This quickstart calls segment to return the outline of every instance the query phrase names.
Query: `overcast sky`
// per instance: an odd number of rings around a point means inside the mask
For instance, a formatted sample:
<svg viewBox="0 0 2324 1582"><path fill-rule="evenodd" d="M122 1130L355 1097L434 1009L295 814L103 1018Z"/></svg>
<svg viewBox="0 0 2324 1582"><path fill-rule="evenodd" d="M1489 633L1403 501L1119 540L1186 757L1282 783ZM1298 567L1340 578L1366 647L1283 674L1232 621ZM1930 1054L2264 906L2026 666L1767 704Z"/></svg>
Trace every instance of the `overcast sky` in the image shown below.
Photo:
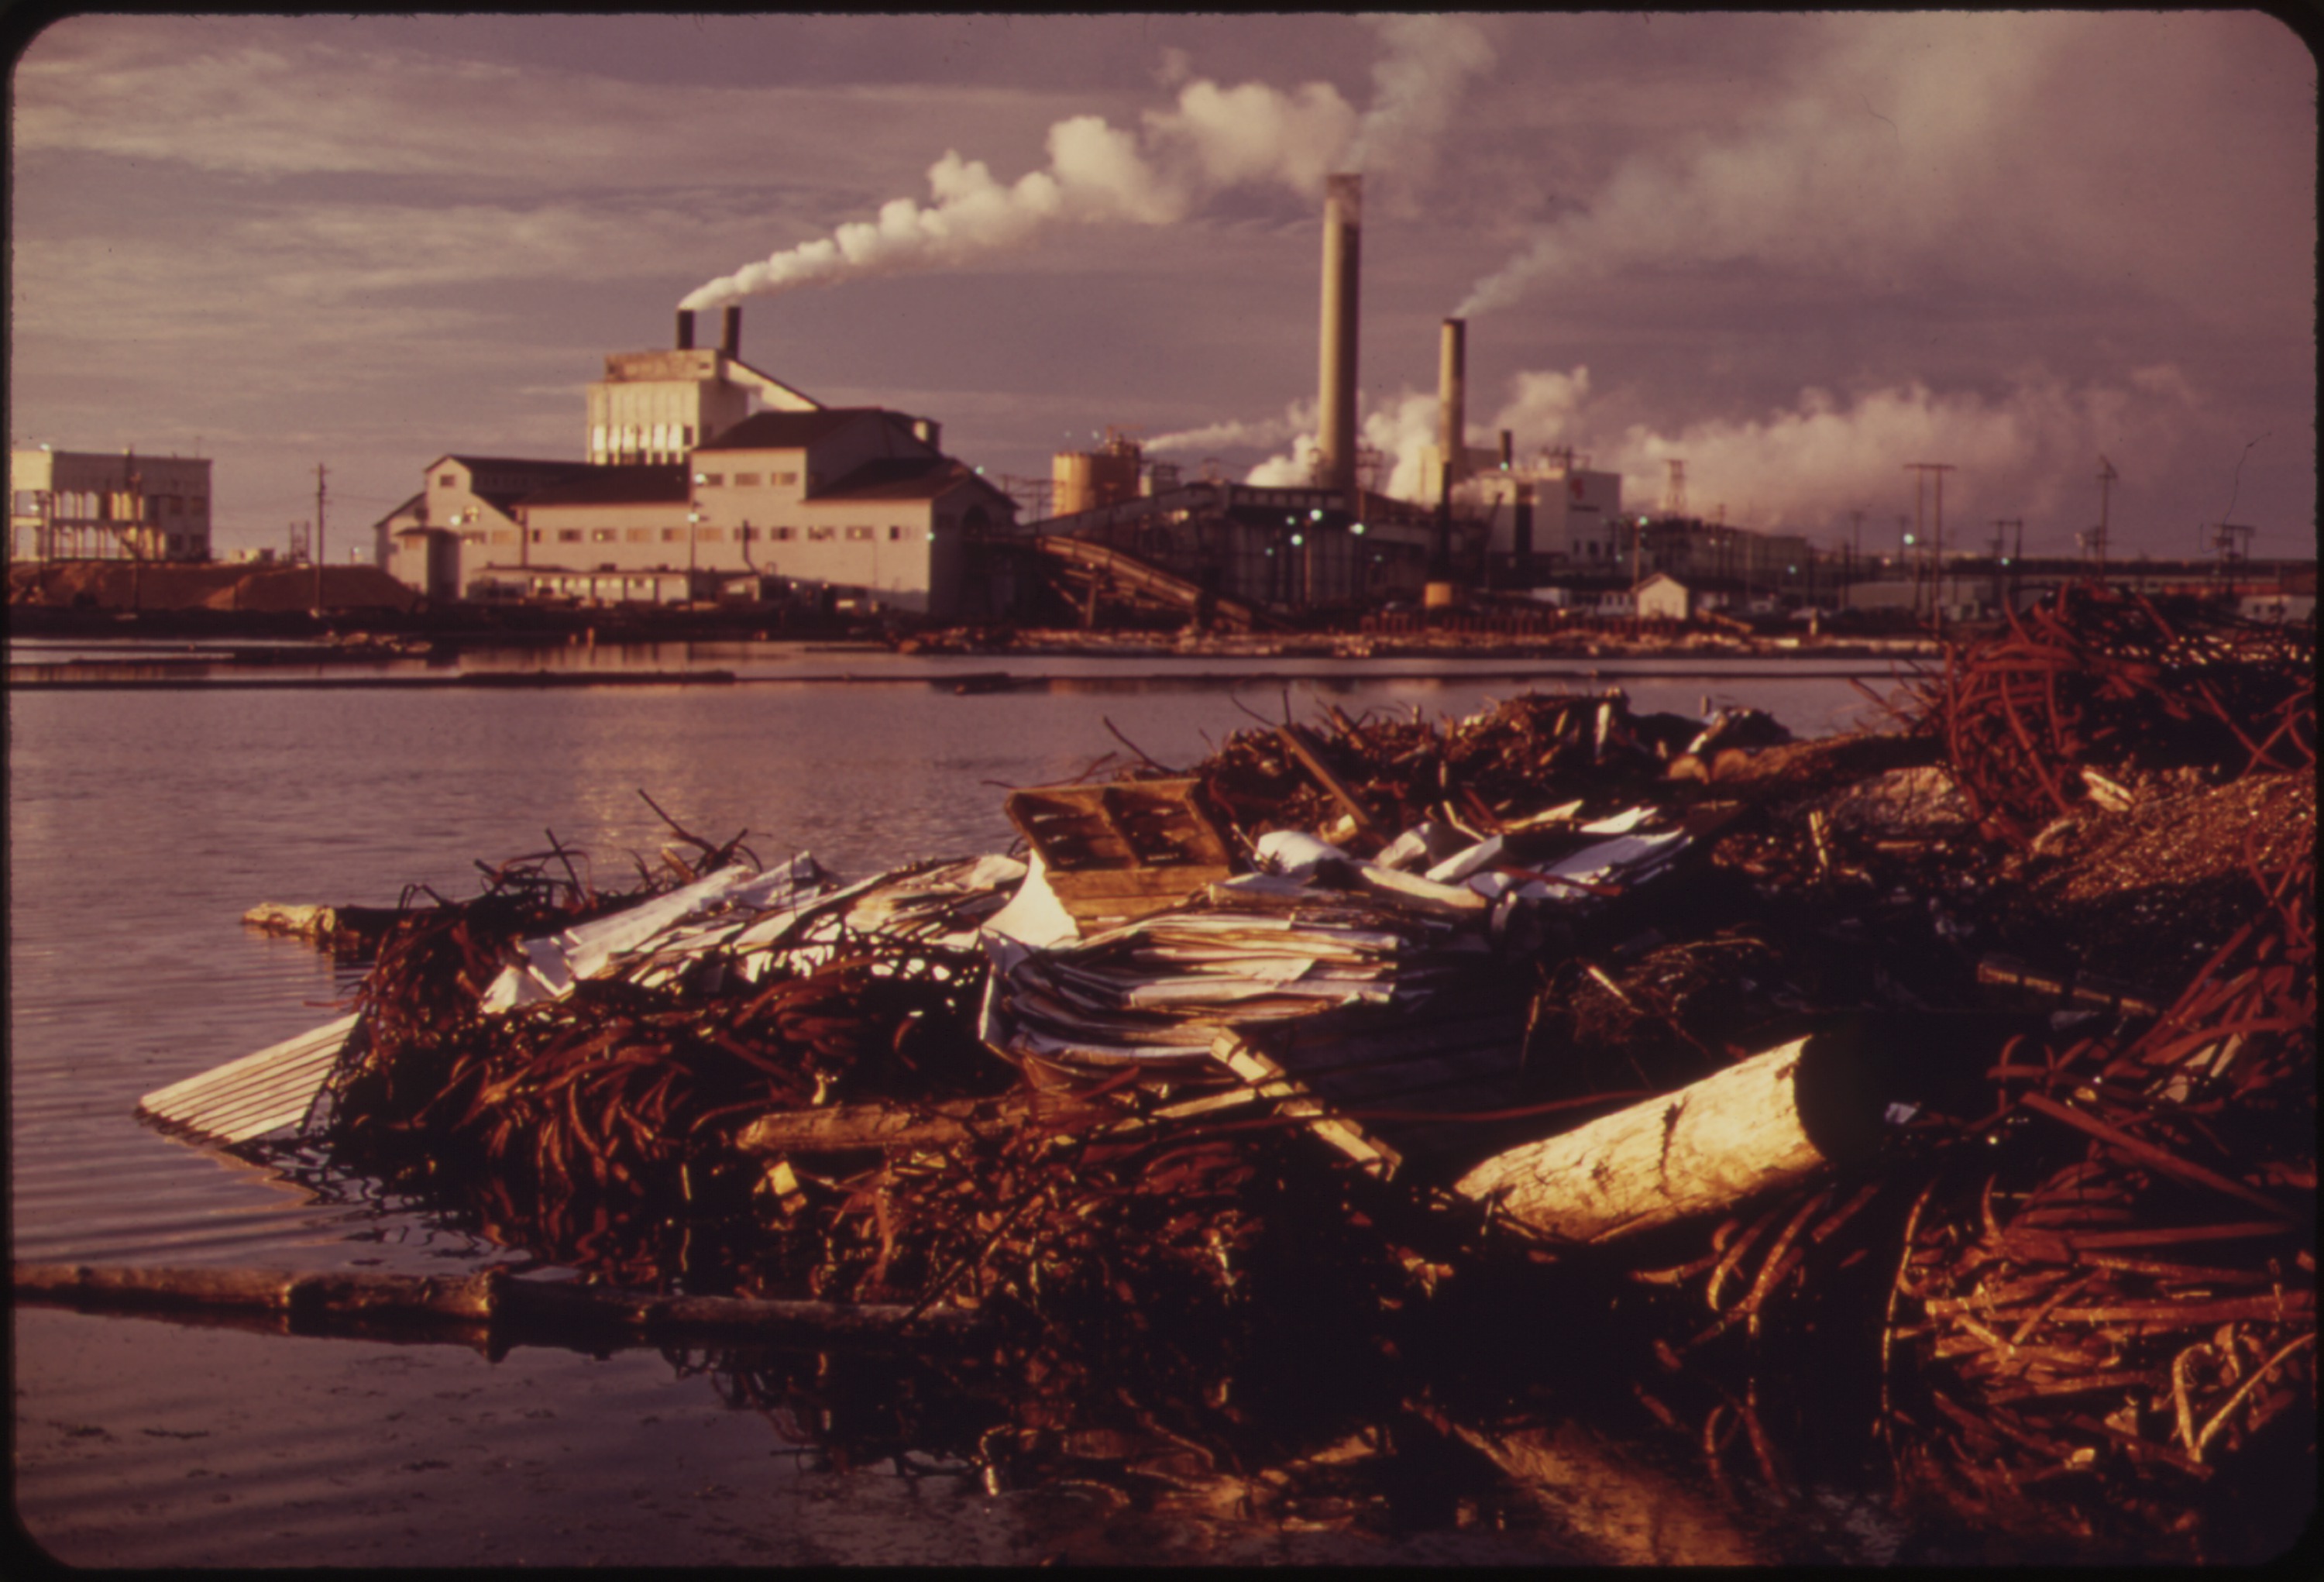
<svg viewBox="0 0 2324 1582"><path fill-rule="evenodd" d="M1365 173L1360 372L1368 438L1393 456L1431 437L1439 321L1468 315L1471 440L1573 448L1654 510L1680 458L1690 512L1839 542L1860 511L1865 548L1889 547L1916 504L1911 462L1943 462L1949 541L2022 518L2026 550L2067 552L2098 516L2100 457L2109 459L2115 552L2194 553L2223 519L2253 525L2259 555L2315 553L2316 67L2300 38L2258 13L1906 14L1791 15L632 17L87 16L56 23L24 47L12 81L11 442L213 456L219 550L273 542L314 511L315 466L327 464L335 560L448 451L579 458L585 394L607 353L669 345L678 303L742 301L745 359L829 404L878 404L940 420L948 450L994 475L1047 476L1051 454L1120 425L1189 466L1278 477L1314 428L1321 178Z"/></svg>

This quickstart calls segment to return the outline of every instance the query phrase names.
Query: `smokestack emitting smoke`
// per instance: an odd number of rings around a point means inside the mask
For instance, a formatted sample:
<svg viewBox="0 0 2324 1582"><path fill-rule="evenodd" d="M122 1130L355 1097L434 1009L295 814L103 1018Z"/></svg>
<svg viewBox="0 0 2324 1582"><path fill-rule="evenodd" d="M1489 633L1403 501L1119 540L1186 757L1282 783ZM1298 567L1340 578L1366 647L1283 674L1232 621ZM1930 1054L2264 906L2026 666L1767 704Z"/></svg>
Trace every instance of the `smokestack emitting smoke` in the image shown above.
<svg viewBox="0 0 2324 1582"><path fill-rule="evenodd" d="M690 350L694 347L695 316L691 310L682 308L677 312L675 346L677 350Z"/></svg>
<svg viewBox="0 0 2324 1582"><path fill-rule="evenodd" d="M1351 494L1356 486L1357 380L1361 203L1361 176L1338 173L1327 181L1323 218L1319 386L1318 485Z"/></svg>
<svg viewBox="0 0 2324 1582"><path fill-rule="evenodd" d="M1465 472L1465 321L1449 317L1443 323L1440 365L1440 420L1439 446L1445 479L1456 484Z"/></svg>
<svg viewBox="0 0 2324 1582"><path fill-rule="evenodd" d="M1312 82L1288 93L1254 81L1228 88L1204 79L1184 85L1173 107L1145 112L1139 131L1113 128L1101 116L1076 116L1053 124L1047 134L1048 165L1003 186L983 163L948 151L927 172L933 201L924 208L908 197L890 199L872 221L855 221L702 285L682 301L689 310L722 306L742 298L864 276L944 267L1025 244L1056 222L1176 224L1213 195L1238 186L1278 182L1306 194L1333 168L1418 171L1426 167L1468 76L1491 65L1490 43L1472 23L1437 16L1397 16L1372 22L1387 51L1374 69L1375 103L1360 117L1329 83Z"/></svg>
<svg viewBox="0 0 2324 1582"><path fill-rule="evenodd" d="M742 315L740 306L730 304L724 308L722 326L721 351L728 359L739 359Z"/></svg>

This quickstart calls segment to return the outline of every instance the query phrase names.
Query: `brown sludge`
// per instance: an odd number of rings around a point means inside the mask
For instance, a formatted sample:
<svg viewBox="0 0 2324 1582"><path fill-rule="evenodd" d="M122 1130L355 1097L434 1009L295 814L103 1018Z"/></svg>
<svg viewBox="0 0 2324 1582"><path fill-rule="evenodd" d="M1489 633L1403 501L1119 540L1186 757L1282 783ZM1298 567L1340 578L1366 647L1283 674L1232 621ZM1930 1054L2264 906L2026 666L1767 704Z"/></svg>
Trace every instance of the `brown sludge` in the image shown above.
<svg viewBox="0 0 2324 1582"><path fill-rule="evenodd" d="M387 936L363 995L369 1041L334 1090L327 1166L444 1206L508 1246L635 1287L978 1312L1019 1329L1050 1385L1013 1406L1019 1433L1110 1368L1136 1396L1204 1350L1246 1355L1283 1315L1417 1358L1466 1323L1572 1325L1650 1412L1709 1458L1780 1489L1884 1444L1901 1486L1993 1521L2183 1534L2206 1518L2232 1523L2313 1455L2315 1032L2313 637L2078 587L1904 687L1889 732L1796 744L1765 717L1634 717L1620 695L1523 695L1443 726L1407 716L1259 721L1187 771L1132 762L1113 783L1192 779L1243 865L1268 831L1306 831L1364 859L1416 827L1561 851L1580 822L1644 805L1701 832L1667 878L1589 893L1586 914L1552 907L1480 957L1473 1004L1507 1006L1521 1048L1488 1103L1424 1116L1434 1149L1370 1173L1309 1130L1315 1106L1239 1088L1222 1068L1106 1069L1055 1093L1058 1070L1012 1067L978 1041L986 958L930 930L854 930L833 909L751 982L706 957L679 981L585 980L567 996L486 1018L476 1002L515 944L644 898L591 893L555 851L490 870L486 894L413 913ZM1607 1247L1572 1247L1445 1189L1489 1157L1709 1078L1838 1020L1877 1050L1877 1143ZM1325 1106L1403 1158L1404 1101ZM1249 1432L1224 1406L1175 1420L1172 1433L1222 1446ZM715 873L740 853L682 833L676 878Z"/></svg>

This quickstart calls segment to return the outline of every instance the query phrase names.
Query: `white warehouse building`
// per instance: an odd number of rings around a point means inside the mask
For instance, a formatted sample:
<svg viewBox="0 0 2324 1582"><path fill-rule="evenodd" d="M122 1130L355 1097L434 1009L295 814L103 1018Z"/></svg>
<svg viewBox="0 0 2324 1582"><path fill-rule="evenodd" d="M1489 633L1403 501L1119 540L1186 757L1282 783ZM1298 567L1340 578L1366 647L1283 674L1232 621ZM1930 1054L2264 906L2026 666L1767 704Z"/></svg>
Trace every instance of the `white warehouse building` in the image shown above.
<svg viewBox="0 0 2324 1582"><path fill-rule="evenodd" d="M430 464L423 489L383 522L393 576L432 597L498 597L669 602L715 597L720 589L774 579L878 606L948 618L963 612L975 542L1015 527L1015 502L941 449L936 423L874 407L829 408L739 361L739 310L729 308L719 348L693 347L691 314L679 314L678 347L670 351L609 355L604 378L589 386L586 463L449 454Z"/></svg>

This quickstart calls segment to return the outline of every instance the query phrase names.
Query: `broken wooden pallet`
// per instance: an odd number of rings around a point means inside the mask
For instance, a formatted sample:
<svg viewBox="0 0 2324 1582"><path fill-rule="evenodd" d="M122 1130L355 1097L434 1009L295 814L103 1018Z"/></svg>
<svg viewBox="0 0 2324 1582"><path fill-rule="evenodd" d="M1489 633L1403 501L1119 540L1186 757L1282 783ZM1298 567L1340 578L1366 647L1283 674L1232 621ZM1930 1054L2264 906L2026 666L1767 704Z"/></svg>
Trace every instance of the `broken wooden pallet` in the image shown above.
<svg viewBox="0 0 2324 1582"><path fill-rule="evenodd" d="M1233 849L1215 819L1203 803L1199 780L1176 779L1028 789L1010 793L1005 812L1041 859L1049 886L1070 916L1086 930L1110 928L1174 906L1233 871Z"/></svg>

